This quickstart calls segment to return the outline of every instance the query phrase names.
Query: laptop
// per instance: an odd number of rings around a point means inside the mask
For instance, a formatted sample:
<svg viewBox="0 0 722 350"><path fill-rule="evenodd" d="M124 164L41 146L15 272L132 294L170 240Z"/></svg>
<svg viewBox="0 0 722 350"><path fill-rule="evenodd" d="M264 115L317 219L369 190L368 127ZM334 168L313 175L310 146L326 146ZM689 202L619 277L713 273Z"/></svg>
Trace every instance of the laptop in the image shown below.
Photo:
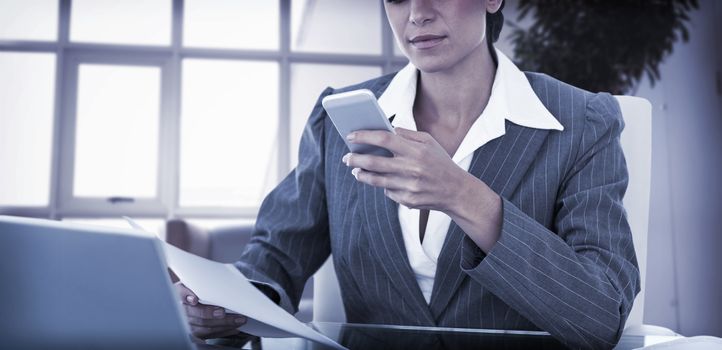
<svg viewBox="0 0 722 350"><path fill-rule="evenodd" d="M0 216L0 316L0 348L13 349L34 349L39 348L68 349L195 349L181 305L169 277L160 240L140 231L88 226L47 220Z"/></svg>

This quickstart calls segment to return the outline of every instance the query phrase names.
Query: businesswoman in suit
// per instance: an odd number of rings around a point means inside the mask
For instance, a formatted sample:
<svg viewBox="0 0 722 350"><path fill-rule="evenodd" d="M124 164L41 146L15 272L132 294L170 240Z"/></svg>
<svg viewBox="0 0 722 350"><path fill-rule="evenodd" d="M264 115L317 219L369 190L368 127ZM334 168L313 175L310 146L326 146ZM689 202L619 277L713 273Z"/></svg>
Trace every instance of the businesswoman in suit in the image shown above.
<svg viewBox="0 0 722 350"><path fill-rule="evenodd" d="M404 0L383 2L393 33L411 63L399 72L339 90L328 88L320 96L361 88L372 90L398 133L359 131L347 136L350 142L378 145L393 152L392 158L350 153L319 103L314 107L302 137L298 165L264 201L258 215L254 235L236 267L287 311L295 313L304 284L332 252L348 322L453 327L545 330L570 347L611 348L618 341L639 286L638 268L622 201L627 183L626 164L618 141L623 124L618 106L609 94L592 94L538 73L523 73L491 44L498 37L503 21L501 0ZM191 291L180 288L195 334L203 337L231 335L244 319L226 315L213 306L199 305Z"/></svg>

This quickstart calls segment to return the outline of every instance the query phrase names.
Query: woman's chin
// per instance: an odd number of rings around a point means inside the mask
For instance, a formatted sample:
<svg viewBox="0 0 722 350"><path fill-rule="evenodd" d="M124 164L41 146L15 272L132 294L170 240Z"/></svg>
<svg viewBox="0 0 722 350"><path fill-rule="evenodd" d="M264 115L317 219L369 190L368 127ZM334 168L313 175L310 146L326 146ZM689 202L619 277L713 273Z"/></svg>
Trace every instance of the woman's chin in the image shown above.
<svg viewBox="0 0 722 350"><path fill-rule="evenodd" d="M447 60L440 57L425 57L421 59L412 60L412 62L417 69L424 73L435 73L443 71L448 69L452 65Z"/></svg>

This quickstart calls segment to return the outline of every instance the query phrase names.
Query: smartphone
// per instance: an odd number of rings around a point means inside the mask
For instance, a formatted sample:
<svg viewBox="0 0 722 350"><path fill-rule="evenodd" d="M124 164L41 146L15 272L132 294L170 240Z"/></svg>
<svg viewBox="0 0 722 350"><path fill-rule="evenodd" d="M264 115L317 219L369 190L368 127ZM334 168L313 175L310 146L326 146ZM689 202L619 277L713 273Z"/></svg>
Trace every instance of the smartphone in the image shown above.
<svg viewBox="0 0 722 350"><path fill-rule="evenodd" d="M323 98L322 105L327 112L332 122L348 147L353 153L368 154L389 157L393 157L392 153L384 148L372 145L364 144L350 143L346 140L346 136L350 133L359 130L384 130L395 134L394 129L378 104L374 94L369 90L365 89L361 89L327 96Z"/></svg>

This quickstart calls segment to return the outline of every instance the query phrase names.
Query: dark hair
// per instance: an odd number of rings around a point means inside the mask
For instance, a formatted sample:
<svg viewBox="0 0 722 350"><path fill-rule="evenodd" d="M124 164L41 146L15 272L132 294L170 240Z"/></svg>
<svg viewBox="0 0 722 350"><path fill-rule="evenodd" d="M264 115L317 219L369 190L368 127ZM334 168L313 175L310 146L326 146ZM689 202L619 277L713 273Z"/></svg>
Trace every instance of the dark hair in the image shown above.
<svg viewBox="0 0 722 350"><path fill-rule="evenodd" d="M502 1L499 10L493 14L488 12L486 14L486 35L489 46L490 45L498 40L504 21L504 17L502 13L502 9L503 9L506 1Z"/></svg>

